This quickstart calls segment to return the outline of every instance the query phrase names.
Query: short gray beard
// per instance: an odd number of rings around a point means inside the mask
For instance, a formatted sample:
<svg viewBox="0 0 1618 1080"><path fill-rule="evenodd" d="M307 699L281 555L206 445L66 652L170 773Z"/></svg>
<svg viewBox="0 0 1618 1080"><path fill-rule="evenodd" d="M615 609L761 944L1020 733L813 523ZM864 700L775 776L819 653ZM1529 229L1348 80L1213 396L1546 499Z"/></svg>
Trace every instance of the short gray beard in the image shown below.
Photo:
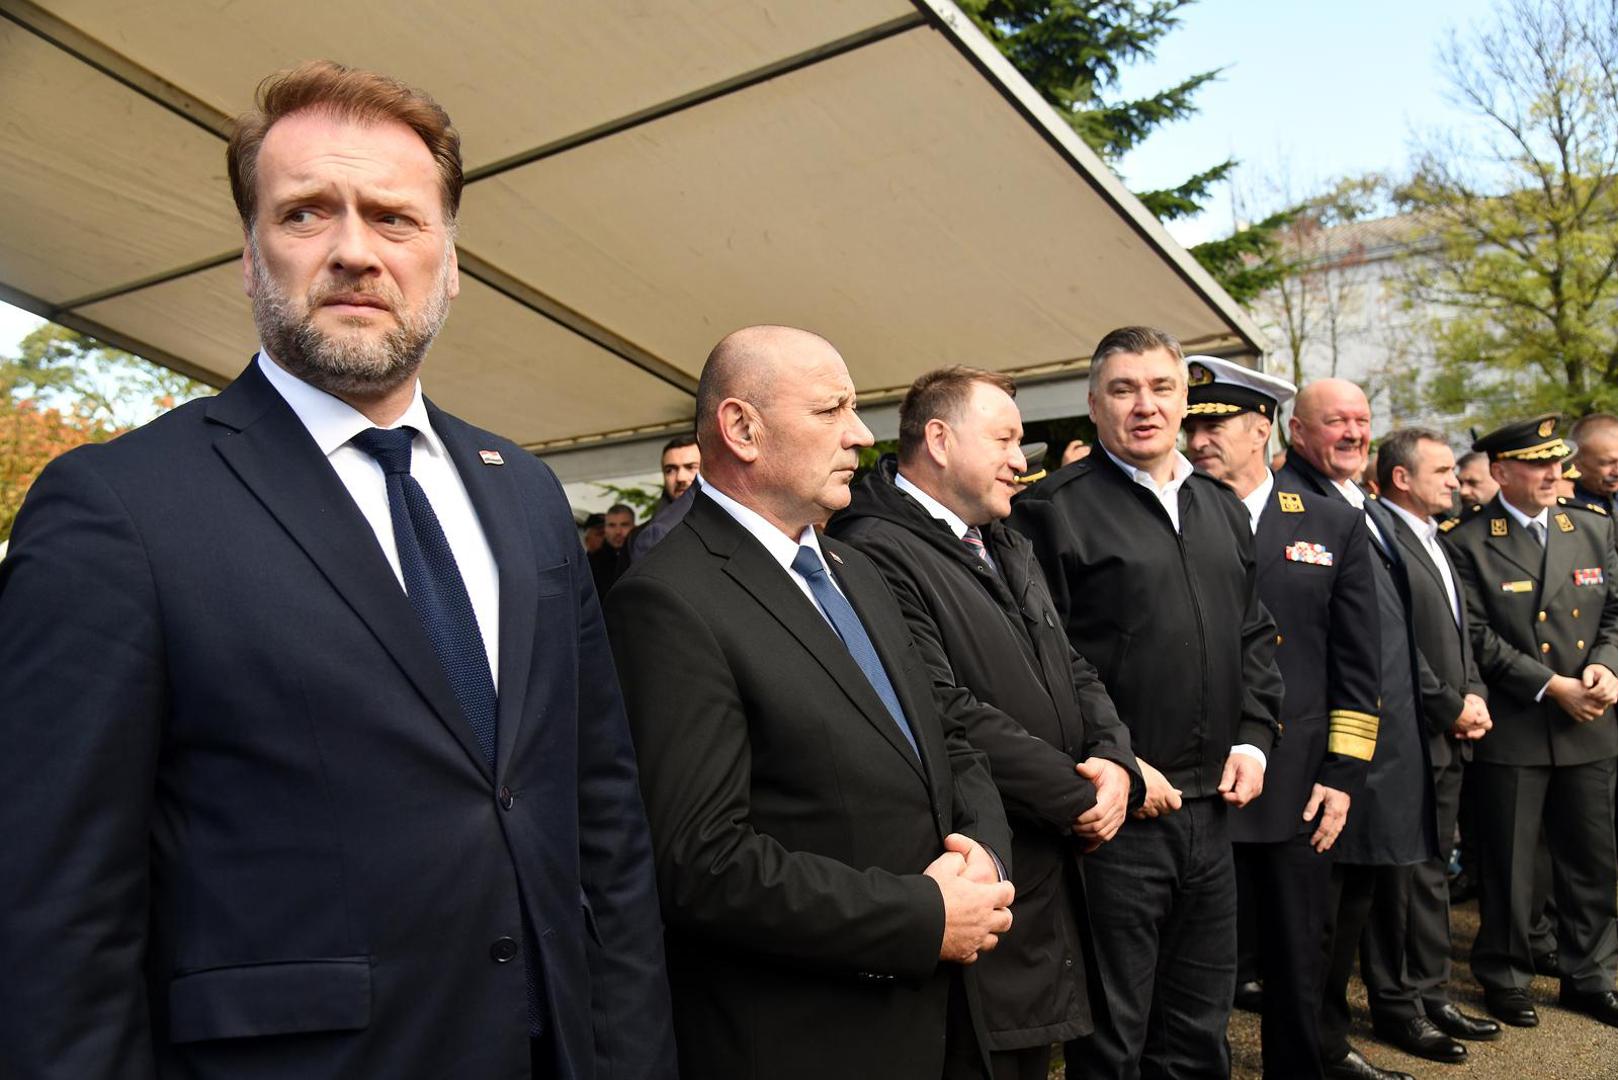
<svg viewBox="0 0 1618 1080"><path fill-rule="evenodd" d="M447 320L449 259L448 250L433 288L419 311L410 311L396 286L374 287L358 280L341 280L311 291L299 305L266 271L254 238L248 238L254 286L253 315L260 341L276 364L308 384L340 398L374 398L387 394L415 377L432 342ZM359 334L326 335L314 325L311 314L325 296L341 292L369 293L385 300L398 323L378 341Z"/></svg>

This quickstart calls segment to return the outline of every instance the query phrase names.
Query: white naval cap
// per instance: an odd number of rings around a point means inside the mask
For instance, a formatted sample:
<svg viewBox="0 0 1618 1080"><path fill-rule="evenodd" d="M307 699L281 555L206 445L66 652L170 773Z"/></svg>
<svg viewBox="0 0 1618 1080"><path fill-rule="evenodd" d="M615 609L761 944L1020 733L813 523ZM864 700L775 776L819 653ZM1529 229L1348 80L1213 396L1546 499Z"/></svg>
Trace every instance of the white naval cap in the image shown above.
<svg viewBox="0 0 1618 1080"><path fill-rule="evenodd" d="M1186 356L1189 379L1187 416L1229 416L1248 411L1256 412L1273 421L1279 408L1295 396L1296 388L1291 382L1226 359L1204 355Z"/></svg>

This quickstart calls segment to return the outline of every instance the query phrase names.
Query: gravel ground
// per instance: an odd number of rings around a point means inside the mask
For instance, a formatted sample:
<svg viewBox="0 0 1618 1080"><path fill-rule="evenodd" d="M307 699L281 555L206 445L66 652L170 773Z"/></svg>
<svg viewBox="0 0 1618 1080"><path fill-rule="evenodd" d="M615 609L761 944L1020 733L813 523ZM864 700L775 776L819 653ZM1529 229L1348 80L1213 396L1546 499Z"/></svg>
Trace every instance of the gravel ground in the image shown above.
<svg viewBox="0 0 1618 1080"><path fill-rule="evenodd" d="M1355 1022L1350 1038L1355 1047L1378 1067L1401 1070L1426 1080L1618 1080L1618 1030L1557 1007L1558 982L1552 978L1536 977L1530 992L1542 1021L1536 1029L1506 1028L1499 1041L1468 1044L1469 1060L1463 1065L1446 1065L1414 1058L1378 1041L1372 1032L1363 986L1356 977L1349 987ZM1455 970L1451 994L1465 1012L1485 1016L1481 988L1472 980L1467 958L1478 924L1476 901L1457 907L1453 913ZM1229 1031L1235 1080L1258 1080L1262 1077L1258 1016L1240 1011L1234 1012ZM1064 1075L1059 1064L1051 1072L1053 1080Z"/></svg>

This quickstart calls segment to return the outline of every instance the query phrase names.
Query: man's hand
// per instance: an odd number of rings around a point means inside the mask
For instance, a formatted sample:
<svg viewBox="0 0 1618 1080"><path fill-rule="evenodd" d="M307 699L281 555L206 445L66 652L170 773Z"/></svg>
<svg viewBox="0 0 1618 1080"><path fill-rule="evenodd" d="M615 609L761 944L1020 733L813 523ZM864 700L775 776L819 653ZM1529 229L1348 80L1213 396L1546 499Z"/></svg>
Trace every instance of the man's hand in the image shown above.
<svg viewBox="0 0 1618 1080"><path fill-rule="evenodd" d="M1349 793L1315 783L1308 802L1302 816L1305 821L1311 820L1324 807L1319 823L1310 843L1318 853L1324 853L1332 847L1345 825L1351 801Z"/></svg>
<svg viewBox="0 0 1618 1080"><path fill-rule="evenodd" d="M1114 837L1125 819L1131 780L1129 774L1121 765L1106 759L1092 757L1075 765L1078 775L1091 782L1096 788L1096 803L1077 818L1072 828L1073 833L1085 842L1083 850L1088 853Z"/></svg>
<svg viewBox="0 0 1618 1080"><path fill-rule="evenodd" d="M1609 706L1618 702L1618 677L1603 664L1589 664L1584 670L1581 681L1582 685L1605 700Z"/></svg>
<svg viewBox="0 0 1618 1080"><path fill-rule="evenodd" d="M964 834L950 833L944 840L945 851L960 854L965 862L964 877L981 884L993 884L1001 880L1002 875L994 857L986 847Z"/></svg>
<svg viewBox="0 0 1618 1080"><path fill-rule="evenodd" d="M1263 792L1264 767L1256 758L1244 753L1227 756L1218 790L1229 805L1239 808L1246 805Z"/></svg>
<svg viewBox="0 0 1618 1080"><path fill-rule="evenodd" d="M1143 759L1137 758L1137 762L1141 770L1145 785L1145 799L1143 805L1132 815L1138 819L1152 818L1180 809L1182 804L1182 792L1171 785L1163 774Z"/></svg>
<svg viewBox="0 0 1618 1080"><path fill-rule="evenodd" d="M1476 694L1465 694L1462 711L1452 725L1451 732L1457 739L1476 740L1482 738L1492 727L1492 723L1485 700Z"/></svg>
<svg viewBox="0 0 1618 1080"><path fill-rule="evenodd" d="M982 884L968 878L966 858L958 851L946 851L925 868L924 875L934 879L941 893L945 908L945 928L940 950L940 960L964 964L974 963L979 953L993 949L998 944L998 937L1011 927L1012 917L1009 908L1016 892L1009 881Z"/></svg>
<svg viewBox="0 0 1618 1080"><path fill-rule="evenodd" d="M1593 664L1585 670L1592 683L1588 687L1583 680L1561 675L1552 676L1545 692L1556 704L1577 721L1586 722L1599 718L1611 704L1594 688L1600 681L1599 676L1589 676L1589 670L1602 666Z"/></svg>

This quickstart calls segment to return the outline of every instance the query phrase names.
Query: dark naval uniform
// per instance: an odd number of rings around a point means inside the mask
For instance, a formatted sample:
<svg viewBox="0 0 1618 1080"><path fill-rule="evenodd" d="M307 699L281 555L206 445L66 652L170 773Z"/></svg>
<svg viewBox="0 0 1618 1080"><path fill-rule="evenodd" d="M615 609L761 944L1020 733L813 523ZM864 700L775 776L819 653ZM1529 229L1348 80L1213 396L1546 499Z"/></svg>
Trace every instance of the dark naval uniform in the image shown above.
<svg viewBox="0 0 1618 1080"><path fill-rule="evenodd" d="M1324 971L1321 945L1330 912L1332 852L1317 853L1310 844L1320 816L1305 822L1302 815L1316 783L1355 795L1361 788L1376 746L1379 705L1379 632L1374 578L1363 515L1317 494L1275 487L1267 501L1255 535L1260 597L1277 622L1277 659L1286 689L1281 713L1285 738L1269 758L1262 797L1230 815L1244 919L1252 919L1259 974L1263 981L1263 1058L1267 1076L1320 1076L1318 1013Z"/></svg>
<svg viewBox="0 0 1618 1080"><path fill-rule="evenodd" d="M1543 692L1554 673L1578 678L1591 663L1618 672L1618 560L1614 556L1611 519L1568 499L1549 509L1543 544L1497 498L1446 535L1464 585L1479 670L1488 686L1493 728L1476 746L1481 928L1472 953L1472 970L1487 992L1503 999L1526 987L1534 975L1528 939L1535 850L1542 832L1552 854L1563 996L1578 1005L1581 996L1610 996L1618 963L1618 862L1614 838L1614 781L1618 747L1618 721L1610 708L1595 720L1579 723ZM1554 437L1554 416L1491 433L1475 445L1497 459L1535 461L1566 455L1566 445ZM1618 1016L1616 1002L1606 1015Z"/></svg>
<svg viewBox="0 0 1618 1080"><path fill-rule="evenodd" d="M1425 726L1420 707L1417 652L1409 616L1409 585L1404 557L1393 540L1391 514L1368 498L1362 512L1367 524L1380 631L1381 708L1376 750L1364 784L1354 796L1346 828L1336 846L1334 925L1321 1020L1322 1048L1327 1061L1339 1060L1349 1054L1347 984L1363 939L1362 971L1374 1015L1388 1024L1422 1018L1420 1000L1403 967L1407 933L1405 902L1411 869L1437 855L1436 814ZM1294 450L1277 479L1349 506L1348 498Z"/></svg>
<svg viewBox="0 0 1618 1080"><path fill-rule="evenodd" d="M1178 530L1158 498L1102 449L1051 474L1014 500L1011 524L1031 538L1071 645L1094 664L1131 735L1132 749L1184 793L1182 810L1152 819L1128 819L1116 838L1086 858L1086 879L1109 1015L1087 1042L1083 1076L1132 1076L1144 1054L1147 1074L1227 1077L1230 1057L1225 1032L1235 982L1235 889L1226 808L1217 788L1232 745L1249 744L1268 755L1275 743L1282 682L1274 660L1275 625L1258 599L1252 536L1245 508L1225 486L1199 474L1187 477L1177 491Z"/></svg>

